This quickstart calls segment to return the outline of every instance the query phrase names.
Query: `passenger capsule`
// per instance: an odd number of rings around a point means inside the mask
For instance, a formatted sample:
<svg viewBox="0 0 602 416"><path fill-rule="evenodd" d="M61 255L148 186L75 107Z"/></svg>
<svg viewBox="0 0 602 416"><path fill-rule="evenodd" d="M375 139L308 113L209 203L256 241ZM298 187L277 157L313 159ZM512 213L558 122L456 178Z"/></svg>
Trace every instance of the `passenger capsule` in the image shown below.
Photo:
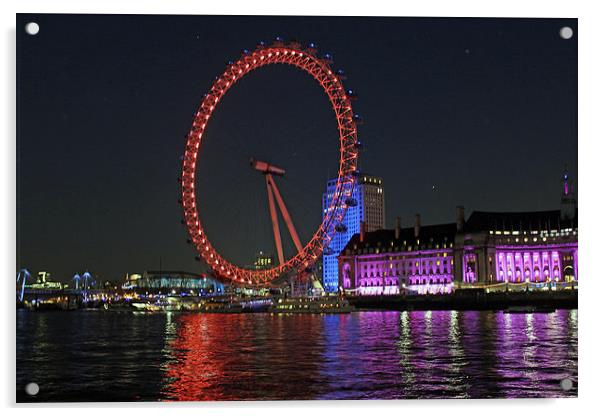
<svg viewBox="0 0 602 416"><path fill-rule="evenodd" d="M345 204L349 207L353 207L357 206L357 200L354 198L348 198L345 200Z"/></svg>
<svg viewBox="0 0 602 416"><path fill-rule="evenodd" d="M347 230L347 226L342 223L340 223L335 226L335 230L338 232L346 232Z"/></svg>

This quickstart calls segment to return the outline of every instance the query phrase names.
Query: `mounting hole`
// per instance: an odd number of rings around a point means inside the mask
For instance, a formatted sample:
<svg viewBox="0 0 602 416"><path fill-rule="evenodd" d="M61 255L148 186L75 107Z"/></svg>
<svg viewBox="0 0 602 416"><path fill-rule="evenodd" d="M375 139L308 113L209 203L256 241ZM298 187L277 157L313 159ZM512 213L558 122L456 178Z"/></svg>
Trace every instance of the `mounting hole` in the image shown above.
<svg viewBox="0 0 602 416"><path fill-rule="evenodd" d="M38 24L34 22L30 22L25 25L25 29L26 33L33 36L34 35L38 34L40 28Z"/></svg>
<svg viewBox="0 0 602 416"><path fill-rule="evenodd" d="M565 26L567 27L562 27L559 31L560 37L567 40L573 37L573 31L571 27Z"/></svg>
<svg viewBox="0 0 602 416"><path fill-rule="evenodd" d="M25 386L25 391L28 395L33 396L37 395L38 394L40 389L37 383L30 383Z"/></svg>
<svg viewBox="0 0 602 416"><path fill-rule="evenodd" d="M565 391L569 391L570 390L573 388L573 383L571 379L566 378L566 379L561 380L560 384L561 388Z"/></svg>

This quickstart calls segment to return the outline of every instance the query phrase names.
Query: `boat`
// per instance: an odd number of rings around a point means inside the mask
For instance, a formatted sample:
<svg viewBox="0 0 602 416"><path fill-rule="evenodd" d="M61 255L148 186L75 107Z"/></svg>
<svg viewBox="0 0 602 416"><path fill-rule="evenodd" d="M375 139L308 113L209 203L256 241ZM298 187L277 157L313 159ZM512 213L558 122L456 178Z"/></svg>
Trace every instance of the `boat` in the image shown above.
<svg viewBox="0 0 602 416"><path fill-rule="evenodd" d="M207 313L243 313L243 306L240 302L224 300L218 300L216 301L209 301L199 304L197 311Z"/></svg>
<svg viewBox="0 0 602 416"><path fill-rule="evenodd" d="M132 305L136 310L153 312L162 310L160 306L159 305L146 302L133 302Z"/></svg>
<svg viewBox="0 0 602 416"><path fill-rule="evenodd" d="M269 308L269 312L276 313L313 314L339 314L353 312L354 308L345 298L332 296L324 296L320 297L294 297L280 298Z"/></svg>
<svg viewBox="0 0 602 416"><path fill-rule="evenodd" d="M131 310L133 306L131 303L127 302L109 302L104 304L104 306L106 310L117 311L131 311Z"/></svg>
<svg viewBox="0 0 602 416"><path fill-rule="evenodd" d="M504 313L511 314L539 313L553 313L557 309L549 307L523 306L508 306L504 311Z"/></svg>

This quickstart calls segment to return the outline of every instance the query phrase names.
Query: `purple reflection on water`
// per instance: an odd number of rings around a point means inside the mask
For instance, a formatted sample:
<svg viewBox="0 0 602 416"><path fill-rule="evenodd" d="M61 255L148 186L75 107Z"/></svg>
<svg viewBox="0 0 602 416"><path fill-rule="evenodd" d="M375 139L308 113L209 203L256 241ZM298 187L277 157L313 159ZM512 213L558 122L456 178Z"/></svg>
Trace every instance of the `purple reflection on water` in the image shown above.
<svg viewBox="0 0 602 416"><path fill-rule="evenodd" d="M507 397L521 397L562 396L566 394L560 387L559 380L566 378L571 379L576 387L572 394L576 396L577 374L577 329L576 325L577 311L560 310L555 313L545 314L509 314L497 316L498 327L497 346L498 353L496 369L500 379L499 384L501 389L507 392Z"/></svg>
<svg viewBox="0 0 602 416"><path fill-rule="evenodd" d="M576 387L577 377L577 311L560 311L549 314L506 314L499 312L420 311L416 312L364 312L352 315L343 321L331 316L327 326L329 332L324 334L325 346L322 374L329 379L318 398L329 399L364 398L368 399L435 398L554 397L577 396L576 388L568 392L561 390L559 382L565 378L571 378Z"/></svg>

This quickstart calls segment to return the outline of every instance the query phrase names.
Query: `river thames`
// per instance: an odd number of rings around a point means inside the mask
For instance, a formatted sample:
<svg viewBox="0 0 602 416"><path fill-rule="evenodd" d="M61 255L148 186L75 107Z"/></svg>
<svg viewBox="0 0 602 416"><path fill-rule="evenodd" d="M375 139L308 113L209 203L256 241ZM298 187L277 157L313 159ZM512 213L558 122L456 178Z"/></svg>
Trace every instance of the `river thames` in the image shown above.
<svg viewBox="0 0 602 416"><path fill-rule="evenodd" d="M578 310L559 310L553 313L516 314L488 311L377 312L363 311L345 315L202 314L188 313L145 313L86 310L67 312L35 312L17 310L17 401L54 402L61 401L286 400L460 398L577 397L577 356ZM36 382L41 389L35 398L25 394L24 385ZM574 387L564 391L559 382L570 378Z"/></svg>

